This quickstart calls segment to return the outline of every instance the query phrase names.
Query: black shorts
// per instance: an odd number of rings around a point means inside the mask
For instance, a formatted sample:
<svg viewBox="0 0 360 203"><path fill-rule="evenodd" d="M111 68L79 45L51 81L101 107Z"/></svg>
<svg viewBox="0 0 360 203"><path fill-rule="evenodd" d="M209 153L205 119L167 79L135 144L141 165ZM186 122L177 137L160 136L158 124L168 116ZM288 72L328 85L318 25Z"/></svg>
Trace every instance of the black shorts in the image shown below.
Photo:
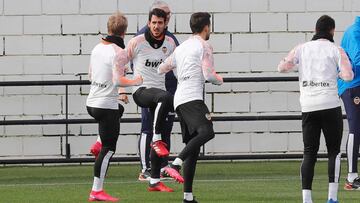
<svg viewBox="0 0 360 203"><path fill-rule="evenodd" d="M205 101L199 100L194 100L196 101L191 101L180 105L176 108L176 112L180 121L181 130L182 132L183 142L186 143L190 140L197 135L197 129L201 126L205 125L211 128L213 127L213 123L212 122L210 113L207 107L204 102Z"/></svg>

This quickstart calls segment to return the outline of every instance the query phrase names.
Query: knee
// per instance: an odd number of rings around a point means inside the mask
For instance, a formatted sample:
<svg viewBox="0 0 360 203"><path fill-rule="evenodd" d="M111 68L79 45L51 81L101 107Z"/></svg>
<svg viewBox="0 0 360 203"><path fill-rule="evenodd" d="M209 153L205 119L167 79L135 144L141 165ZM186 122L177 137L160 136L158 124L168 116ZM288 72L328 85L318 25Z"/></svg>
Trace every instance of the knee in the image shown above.
<svg viewBox="0 0 360 203"><path fill-rule="evenodd" d="M119 118L121 118L124 112L124 108L121 104L117 105L120 107L118 107L119 109L119 113L118 111L119 115Z"/></svg>
<svg viewBox="0 0 360 203"><path fill-rule="evenodd" d="M304 152L303 158L304 162L309 163L315 164L317 160L317 155L315 154L305 154Z"/></svg>
<svg viewBox="0 0 360 203"><path fill-rule="evenodd" d="M214 138L215 136L215 134L212 126L208 125L203 125L199 127L198 127L197 131L199 136L205 137L207 140L208 141Z"/></svg>
<svg viewBox="0 0 360 203"><path fill-rule="evenodd" d="M110 151L114 153L116 150L116 145L112 145L110 146L103 146L101 150L101 153L102 151L105 155L106 154Z"/></svg>
<svg viewBox="0 0 360 203"><path fill-rule="evenodd" d="M170 108L173 108L173 97L169 92L165 92L160 98L161 99L159 99L161 103L162 103Z"/></svg>

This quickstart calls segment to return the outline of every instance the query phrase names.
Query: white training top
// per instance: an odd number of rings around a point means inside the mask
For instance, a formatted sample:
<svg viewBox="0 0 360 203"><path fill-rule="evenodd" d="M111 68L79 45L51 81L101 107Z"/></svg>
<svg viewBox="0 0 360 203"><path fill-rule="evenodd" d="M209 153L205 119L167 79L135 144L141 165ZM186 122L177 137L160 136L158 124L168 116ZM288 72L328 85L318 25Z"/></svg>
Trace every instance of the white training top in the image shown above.
<svg viewBox="0 0 360 203"><path fill-rule="evenodd" d="M324 39L321 39L312 41L299 45L293 49L285 59L281 61L278 67L280 72L285 72L297 66L299 70L300 101L302 112L308 112L333 108L340 106L340 101L337 88L337 78L339 76L345 80L352 80L353 75L350 62L343 49Z"/></svg>
<svg viewBox="0 0 360 203"><path fill-rule="evenodd" d="M221 76L216 74L213 63L213 50L210 44L197 35L192 36L177 47L172 55L165 60L165 62L160 65L159 69L159 73L167 72L175 68L177 73L178 83L177 89L175 93L174 100L174 106L175 110L179 105L192 101L197 100L203 100L203 96L204 86L206 80L214 84L218 85L222 84L222 80Z"/></svg>
<svg viewBox="0 0 360 203"><path fill-rule="evenodd" d="M91 82L91 86L89 94L87 98L86 105L90 107L109 109L118 109L118 94L119 78L125 75L125 66L127 62L127 56L125 50L112 43L113 44L106 44L100 43L95 46L91 53L90 63L89 70L89 78Z"/></svg>
<svg viewBox="0 0 360 203"><path fill-rule="evenodd" d="M149 42L145 38L145 34L142 34L135 37L130 40L127 46L128 59L133 61L134 69L134 77L141 75L143 79L142 85L132 88L134 93L138 88L142 87L151 88L156 88L161 89L166 91L165 84L165 75L161 75L157 73L157 69L160 64L173 52L176 47L175 41L171 37L165 36L164 42L160 47L156 49L151 46Z"/></svg>

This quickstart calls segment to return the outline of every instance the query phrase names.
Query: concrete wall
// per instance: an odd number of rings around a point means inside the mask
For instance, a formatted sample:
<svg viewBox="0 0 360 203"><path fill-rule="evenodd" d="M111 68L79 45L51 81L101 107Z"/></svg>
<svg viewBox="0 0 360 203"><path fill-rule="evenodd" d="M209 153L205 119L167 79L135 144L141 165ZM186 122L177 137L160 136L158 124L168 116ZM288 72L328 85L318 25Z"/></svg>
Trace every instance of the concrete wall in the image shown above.
<svg viewBox="0 0 360 203"><path fill-rule="evenodd" d="M0 81L33 80L78 80L76 73L87 73L90 51L98 42L102 34L106 32L107 17L116 10L124 11L129 21L127 41L146 23L148 9L153 0L0 0ZM191 13L198 11L209 11L212 16L212 33L210 41L214 48L216 70L226 77L235 76L293 76L297 74L280 75L276 71L276 67L280 59L295 45L311 39L315 23L318 17L324 14L332 16L336 21L336 34L335 39L338 44L346 27L351 24L355 16L360 13L360 1L356 0L166 0L172 8L172 15L169 30L174 32L181 43L190 35L189 20ZM281 82L277 83L227 83L220 87L207 85L206 102L211 110L216 115L300 114L298 86L296 82ZM215 122L216 138L207 145L206 153L233 153L302 152L301 129L300 121L257 121L241 122ZM19 119L39 119L64 118L64 87L0 87L0 118L8 120ZM65 133L65 127L60 125L0 126L0 157L37 156L56 156L63 153L63 147L60 143L60 137L51 135L60 135ZM73 155L84 155L88 153L89 146L96 138L97 128L94 124L70 125L70 133L76 135L69 138ZM118 143L118 155L136 154L137 136L140 128L140 124L121 124L121 136ZM89 87L72 86L70 90L70 118L88 118L85 107L85 102ZM175 123L172 150L175 154L182 148L179 125ZM125 117L139 117L139 111L130 96L131 103L125 106ZM320 150L324 151L323 143Z"/></svg>

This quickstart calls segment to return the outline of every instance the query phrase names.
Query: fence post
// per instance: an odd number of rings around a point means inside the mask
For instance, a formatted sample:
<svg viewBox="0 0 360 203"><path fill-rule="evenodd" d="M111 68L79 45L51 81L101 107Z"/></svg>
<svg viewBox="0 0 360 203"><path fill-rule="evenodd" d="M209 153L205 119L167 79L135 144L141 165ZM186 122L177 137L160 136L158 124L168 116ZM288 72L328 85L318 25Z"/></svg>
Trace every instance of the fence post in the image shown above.
<svg viewBox="0 0 360 203"><path fill-rule="evenodd" d="M66 126L66 138L65 136L66 142L65 140L66 146L66 159L70 159L70 144L68 142L69 129L67 128L69 128L68 123L69 122L66 122L65 126ZM68 121L68 85L65 85L65 113L66 121L67 121Z"/></svg>

